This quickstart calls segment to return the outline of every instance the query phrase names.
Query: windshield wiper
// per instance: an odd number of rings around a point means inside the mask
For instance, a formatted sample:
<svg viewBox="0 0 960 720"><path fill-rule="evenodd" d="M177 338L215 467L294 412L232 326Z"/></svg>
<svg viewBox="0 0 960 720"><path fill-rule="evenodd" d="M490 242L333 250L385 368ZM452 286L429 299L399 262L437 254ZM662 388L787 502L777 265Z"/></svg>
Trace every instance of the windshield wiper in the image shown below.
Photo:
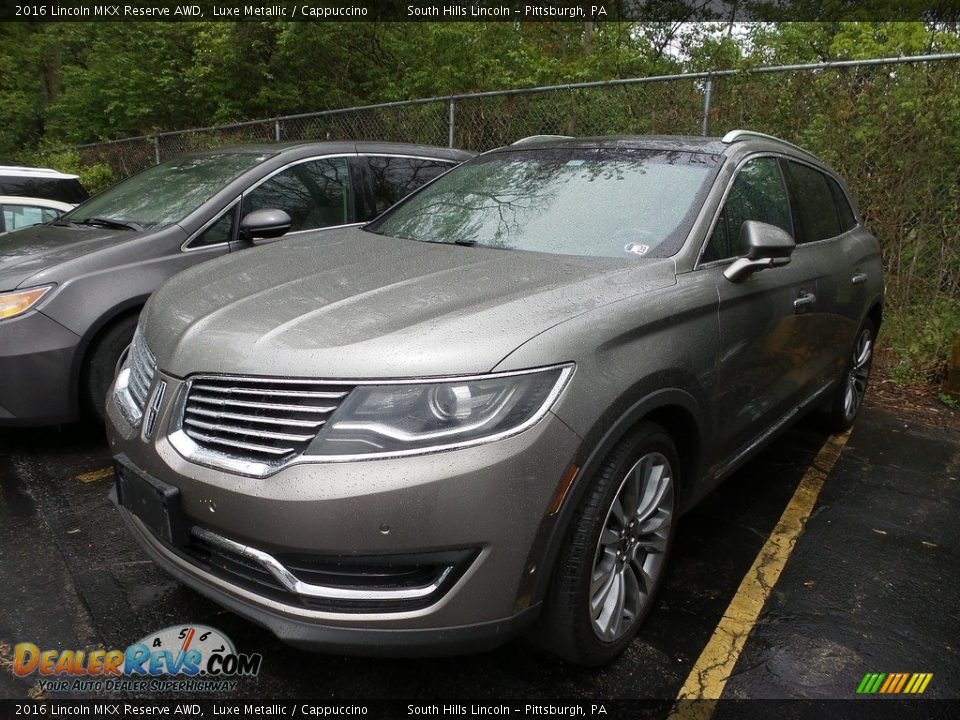
<svg viewBox="0 0 960 720"><path fill-rule="evenodd" d="M96 226L137 231L141 231L145 228L136 223L120 221L109 218L95 217L91 217L71 222L76 224Z"/></svg>
<svg viewBox="0 0 960 720"><path fill-rule="evenodd" d="M454 240L439 240L415 238L405 238L427 243L436 244L451 245L451 244L468 247L478 246L479 242L475 240L468 240L464 239Z"/></svg>

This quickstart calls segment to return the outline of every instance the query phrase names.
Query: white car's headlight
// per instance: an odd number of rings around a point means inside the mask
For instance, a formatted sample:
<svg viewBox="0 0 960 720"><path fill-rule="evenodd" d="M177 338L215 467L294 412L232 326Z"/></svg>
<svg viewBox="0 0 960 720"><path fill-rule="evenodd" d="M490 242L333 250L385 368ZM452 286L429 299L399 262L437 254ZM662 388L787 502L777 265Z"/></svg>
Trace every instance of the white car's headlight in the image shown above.
<svg viewBox="0 0 960 720"><path fill-rule="evenodd" d="M55 285L49 285L0 294L0 320L15 317L34 307Z"/></svg>
<svg viewBox="0 0 960 720"><path fill-rule="evenodd" d="M418 383L405 383L357 386L329 420L307 450L307 455L353 455L392 454L453 448L493 440L517 433L533 425L542 418L559 395L573 371L572 364L537 370Z"/></svg>

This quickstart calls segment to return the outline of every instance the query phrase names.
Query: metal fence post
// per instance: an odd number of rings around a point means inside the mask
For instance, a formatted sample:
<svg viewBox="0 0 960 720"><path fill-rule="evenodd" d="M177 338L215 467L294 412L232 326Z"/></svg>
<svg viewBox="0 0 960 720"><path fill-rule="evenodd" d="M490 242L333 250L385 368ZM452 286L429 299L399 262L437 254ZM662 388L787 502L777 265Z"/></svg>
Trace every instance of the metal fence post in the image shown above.
<svg viewBox="0 0 960 720"><path fill-rule="evenodd" d="M709 133L709 114L711 105L712 93L712 78L708 76L705 82L705 89L703 105L701 134L706 137Z"/></svg>
<svg viewBox="0 0 960 720"><path fill-rule="evenodd" d="M160 164L161 161L160 154L159 136L154 136L154 140L155 160L156 164Z"/></svg>
<svg viewBox="0 0 960 720"><path fill-rule="evenodd" d="M281 125L279 119L275 121L275 141L280 143L281 139Z"/></svg>
<svg viewBox="0 0 960 720"><path fill-rule="evenodd" d="M448 147L453 148L455 139L455 103L453 99L450 99L448 107Z"/></svg>

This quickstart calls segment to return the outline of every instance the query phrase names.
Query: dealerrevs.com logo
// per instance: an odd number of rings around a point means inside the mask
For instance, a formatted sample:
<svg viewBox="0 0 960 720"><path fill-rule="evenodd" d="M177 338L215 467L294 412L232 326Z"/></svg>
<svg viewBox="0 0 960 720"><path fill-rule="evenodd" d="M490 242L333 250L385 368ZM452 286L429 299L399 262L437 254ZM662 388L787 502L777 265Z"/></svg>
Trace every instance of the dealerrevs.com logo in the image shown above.
<svg viewBox="0 0 960 720"><path fill-rule="evenodd" d="M143 691L222 692L236 689L239 677L256 677L262 662L262 655L238 653L230 639L216 629L200 625L170 626L147 636L123 650L42 650L33 643L18 643L14 649L14 673L19 676L38 675L40 687L46 691Z"/></svg>

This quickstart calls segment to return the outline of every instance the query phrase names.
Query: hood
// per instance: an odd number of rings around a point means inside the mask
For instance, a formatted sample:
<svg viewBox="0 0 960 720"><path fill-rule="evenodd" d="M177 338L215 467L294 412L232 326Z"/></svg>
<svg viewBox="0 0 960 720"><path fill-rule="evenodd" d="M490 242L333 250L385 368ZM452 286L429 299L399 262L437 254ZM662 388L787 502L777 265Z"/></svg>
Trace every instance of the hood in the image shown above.
<svg viewBox="0 0 960 720"><path fill-rule="evenodd" d="M0 291L13 290L37 273L109 246L147 234L109 228L42 225L37 225L0 236Z"/></svg>
<svg viewBox="0 0 960 720"><path fill-rule="evenodd" d="M355 228L300 237L241 252L191 269L170 280L151 298L144 316L144 336L161 369L180 377L199 372L342 379L408 377L486 372L525 341L555 325L597 307L647 290L676 283L671 260L635 262L616 259L574 258L536 253L418 242L380 236Z"/></svg>

